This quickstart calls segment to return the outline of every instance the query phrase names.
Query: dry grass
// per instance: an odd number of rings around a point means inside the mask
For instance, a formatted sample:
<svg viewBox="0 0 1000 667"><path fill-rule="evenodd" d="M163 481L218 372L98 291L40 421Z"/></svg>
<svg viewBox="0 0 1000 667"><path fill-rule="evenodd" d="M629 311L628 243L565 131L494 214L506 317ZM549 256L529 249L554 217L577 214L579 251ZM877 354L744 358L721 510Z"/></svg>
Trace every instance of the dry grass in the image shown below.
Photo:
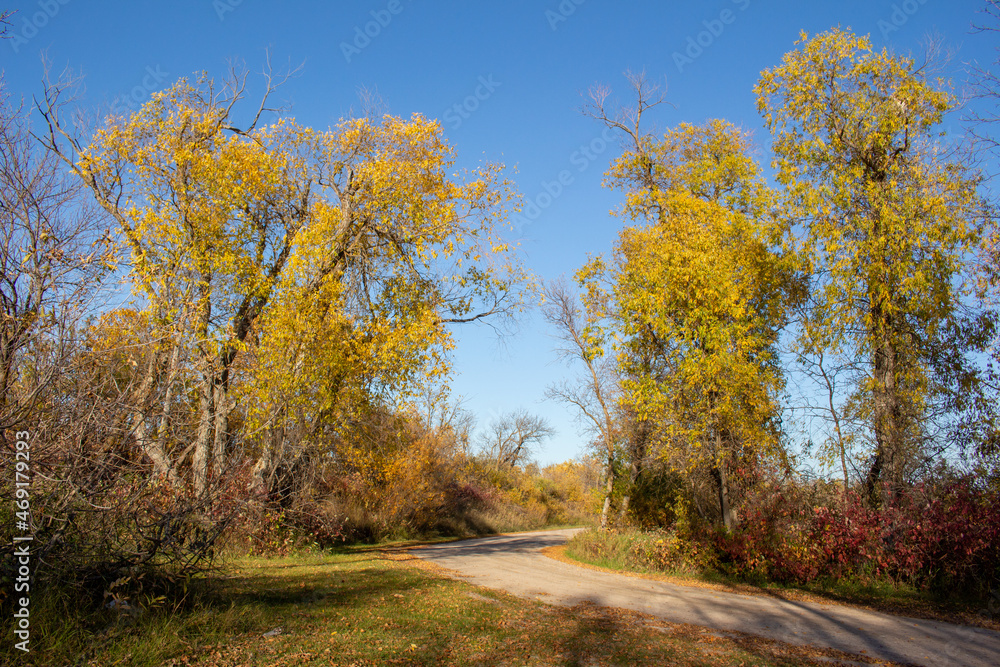
<svg viewBox="0 0 1000 667"><path fill-rule="evenodd" d="M148 611L133 623L111 624L87 643L47 654L35 653L21 664L147 665L265 666L328 665L693 665L732 667L822 664L847 656L830 651L819 652L747 636L670 623L642 614L585 606L562 608L517 598L447 578L431 568L419 566L400 548L371 547L348 549L336 554L310 554L277 559L245 558L231 563L225 576L197 593L187 608L161 613Z"/></svg>

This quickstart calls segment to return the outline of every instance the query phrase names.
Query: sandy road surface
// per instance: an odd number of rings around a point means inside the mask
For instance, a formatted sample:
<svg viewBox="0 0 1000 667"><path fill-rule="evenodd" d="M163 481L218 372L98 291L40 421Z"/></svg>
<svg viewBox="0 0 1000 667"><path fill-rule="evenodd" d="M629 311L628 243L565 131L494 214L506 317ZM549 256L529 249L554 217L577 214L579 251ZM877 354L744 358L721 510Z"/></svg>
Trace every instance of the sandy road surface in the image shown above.
<svg viewBox="0 0 1000 667"><path fill-rule="evenodd" d="M570 606L587 601L604 606L624 608L655 615L674 622L749 633L788 643L832 648L862 656L935 667L1000 667L1000 633L988 630L870 612L843 606L789 601L766 596L751 596L676 585L592 570L553 560L539 553L541 548L561 544L579 528L497 536L434 545L411 550L411 554L451 570L471 583L554 604Z"/></svg>

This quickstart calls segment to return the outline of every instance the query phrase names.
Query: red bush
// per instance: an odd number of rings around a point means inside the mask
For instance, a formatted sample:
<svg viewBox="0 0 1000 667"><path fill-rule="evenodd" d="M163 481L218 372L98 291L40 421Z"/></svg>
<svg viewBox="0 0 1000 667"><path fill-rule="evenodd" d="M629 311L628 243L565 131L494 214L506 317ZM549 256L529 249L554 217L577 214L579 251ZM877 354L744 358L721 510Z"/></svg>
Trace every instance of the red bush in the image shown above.
<svg viewBox="0 0 1000 667"><path fill-rule="evenodd" d="M986 590L1000 581L1000 495L997 491L978 488L972 478L963 477L940 483L921 484L898 496L894 502L874 510L864 505L856 493L849 493L831 506L811 507L802 493L793 488L764 494L747 503L739 528L732 532L703 532L695 538L710 543L718 553L720 566L730 573L747 577L762 576L775 581L804 583L826 577L838 579L847 577L904 582L925 588Z"/></svg>

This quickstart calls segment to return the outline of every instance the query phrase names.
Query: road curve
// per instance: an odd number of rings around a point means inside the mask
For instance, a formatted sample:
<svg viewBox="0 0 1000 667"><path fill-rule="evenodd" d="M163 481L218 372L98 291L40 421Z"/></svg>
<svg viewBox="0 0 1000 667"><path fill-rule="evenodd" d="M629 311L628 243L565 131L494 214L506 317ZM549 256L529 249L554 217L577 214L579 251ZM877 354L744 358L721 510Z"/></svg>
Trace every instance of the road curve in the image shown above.
<svg viewBox="0 0 1000 667"><path fill-rule="evenodd" d="M580 528L494 536L428 546L410 550L410 554L453 571L471 583L554 604L570 606L588 601L602 606L623 608L658 616L669 621L753 634L792 644L831 648L871 658L936 667L994 667L1000 664L1000 633L982 629L866 611L844 606L791 601L765 596L751 596L683 586L578 567L543 556L539 549L563 543Z"/></svg>

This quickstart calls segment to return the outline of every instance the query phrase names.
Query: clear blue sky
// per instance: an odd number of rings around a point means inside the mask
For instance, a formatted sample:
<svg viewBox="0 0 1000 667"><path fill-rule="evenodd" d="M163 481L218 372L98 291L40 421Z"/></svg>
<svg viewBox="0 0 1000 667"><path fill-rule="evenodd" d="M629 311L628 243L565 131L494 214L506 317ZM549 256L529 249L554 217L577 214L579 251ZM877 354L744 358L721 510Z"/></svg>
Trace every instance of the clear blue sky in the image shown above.
<svg viewBox="0 0 1000 667"><path fill-rule="evenodd" d="M40 93L43 50L57 69L69 66L85 75L85 105L142 104L151 92L202 69L220 79L234 60L259 73L268 52L275 67L303 67L277 94L301 123L324 128L359 108L358 89L376 90L390 113L406 117L415 112L440 120L464 167L484 159L505 161L522 194L544 206L516 232L526 264L545 280L574 272L590 254L609 252L622 223L608 212L618 204L615 194L601 188L601 177L616 149L612 143L602 149L601 126L580 114L584 91L597 82L608 84L628 102L623 71L644 69L651 78L667 82L670 107L662 106L654 121L661 128L720 116L755 131L766 156L766 142L751 90L761 70L776 65L803 30L814 33L839 25L871 36L876 46L917 54L928 35L938 35L953 53L946 71L960 93L969 61L993 62L997 35L971 33L971 23L981 20L981 0L839 0L813 1L715 0L711 2L578 0L496 1L365 0L358 2L265 2L261 0L137 0L129 2L86 2L82 0L7 1L0 8L19 10L13 19L14 39L0 45L0 61L10 92L29 98ZM580 455L582 442L568 408L542 401L545 387L570 372L555 360L552 340L538 317L524 318L518 335L499 344L488 327L459 329L455 386L484 426L497 413L522 406L547 417L559 433L537 457L544 464ZM573 180L551 201L539 196L565 169Z"/></svg>

